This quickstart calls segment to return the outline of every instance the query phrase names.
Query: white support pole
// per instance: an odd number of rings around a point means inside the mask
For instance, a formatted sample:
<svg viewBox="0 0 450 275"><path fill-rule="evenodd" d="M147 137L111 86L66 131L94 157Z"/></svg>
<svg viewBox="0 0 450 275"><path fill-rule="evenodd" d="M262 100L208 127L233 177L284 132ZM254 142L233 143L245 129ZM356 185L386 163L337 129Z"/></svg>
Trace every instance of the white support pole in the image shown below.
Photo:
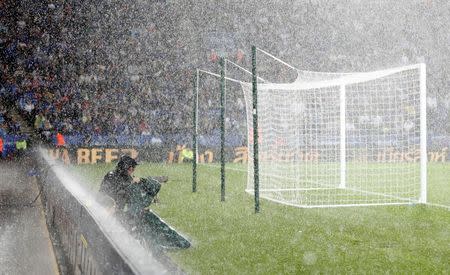
<svg viewBox="0 0 450 275"><path fill-rule="evenodd" d="M265 51L259 48L255 48L259 51L266 55L267 55L277 61L294 70L298 71L298 69L296 68L284 61Z"/></svg>
<svg viewBox="0 0 450 275"><path fill-rule="evenodd" d="M207 74L220 78L220 75L218 74L203 70L199 69L198 70L199 73L203 73ZM226 77L225 78L226 80L240 84L244 82L238 80Z"/></svg>
<svg viewBox="0 0 450 275"><path fill-rule="evenodd" d="M340 88L340 183L339 187L341 188L345 188L346 186L346 89L345 85L341 85Z"/></svg>
<svg viewBox="0 0 450 275"><path fill-rule="evenodd" d="M251 75L252 75L252 72L251 72L235 63L227 59L225 59L226 63L228 62L229 63L241 70ZM262 78L258 76L257 77L257 78L264 82L269 82L267 81Z"/></svg>
<svg viewBox="0 0 450 275"><path fill-rule="evenodd" d="M420 182L421 180L420 186L421 186L420 190L420 194L419 203L427 203L427 134L426 111L426 64L420 64Z"/></svg>

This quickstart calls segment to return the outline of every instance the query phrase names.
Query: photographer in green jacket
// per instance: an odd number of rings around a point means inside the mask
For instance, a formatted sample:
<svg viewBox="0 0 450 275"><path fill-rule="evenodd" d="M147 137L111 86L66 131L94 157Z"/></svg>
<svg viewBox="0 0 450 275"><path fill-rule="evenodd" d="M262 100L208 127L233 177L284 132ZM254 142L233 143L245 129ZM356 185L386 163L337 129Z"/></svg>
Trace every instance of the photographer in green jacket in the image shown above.
<svg viewBox="0 0 450 275"><path fill-rule="evenodd" d="M161 188L162 183L167 182L168 178L164 176L157 177L137 178L133 176L135 168L138 164L135 160L128 156L123 156L119 161L115 170L106 174L100 188L100 196L105 205L113 201L115 214L126 226L146 241L161 247L167 247L186 248L190 246L189 242L163 221L154 213L148 208L155 199Z"/></svg>

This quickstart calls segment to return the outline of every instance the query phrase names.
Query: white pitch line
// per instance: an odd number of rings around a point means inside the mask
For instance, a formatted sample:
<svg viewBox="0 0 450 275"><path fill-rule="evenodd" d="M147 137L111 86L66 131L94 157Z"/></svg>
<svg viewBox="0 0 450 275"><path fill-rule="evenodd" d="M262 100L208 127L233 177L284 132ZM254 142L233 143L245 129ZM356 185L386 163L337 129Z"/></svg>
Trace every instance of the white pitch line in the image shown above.
<svg viewBox="0 0 450 275"><path fill-rule="evenodd" d="M425 205L429 205L430 206L442 208L446 209L450 211L450 207L449 205L445 205L433 203L427 203L429 202L425 203Z"/></svg>
<svg viewBox="0 0 450 275"><path fill-rule="evenodd" d="M435 203L430 203L426 202L425 205L442 208L446 209L450 211L450 206L448 205L439 204ZM365 191L357 189L351 188L346 188L353 191L365 192L373 194L379 194L381 193ZM248 172L244 169L234 168L230 167L226 167L227 170L231 170L243 172ZM203 164L201 165L206 167L213 168L220 168L220 166L219 165L209 164ZM407 201L408 199L396 197L397 196L392 196L392 197L403 200ZM416 203L412 201L411 201L411 203ZM404 203L398 203L401 204L406 204ZM370 205L372 204L368 204L366 205ZM383 195L386 196L388 195Z"/></svg>

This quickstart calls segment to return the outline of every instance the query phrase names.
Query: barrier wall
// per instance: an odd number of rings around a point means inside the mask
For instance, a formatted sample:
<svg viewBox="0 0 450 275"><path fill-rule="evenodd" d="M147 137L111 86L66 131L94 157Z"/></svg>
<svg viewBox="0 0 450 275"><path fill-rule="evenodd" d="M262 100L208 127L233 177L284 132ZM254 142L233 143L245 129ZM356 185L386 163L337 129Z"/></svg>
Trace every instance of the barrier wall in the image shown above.
<svg viewBox="0 0 450 275"><path fill-rule="evenodd" d="M95 202L95 198L87 192L68 175L60 164L49 159L43 149L35 155L39 180L42 190L42 199L48 227L58 235L63 252L63 258L68 274L149 274L180 273L179 269L162 254L143 248L136 239L132 236L101 206Z"/></svg>

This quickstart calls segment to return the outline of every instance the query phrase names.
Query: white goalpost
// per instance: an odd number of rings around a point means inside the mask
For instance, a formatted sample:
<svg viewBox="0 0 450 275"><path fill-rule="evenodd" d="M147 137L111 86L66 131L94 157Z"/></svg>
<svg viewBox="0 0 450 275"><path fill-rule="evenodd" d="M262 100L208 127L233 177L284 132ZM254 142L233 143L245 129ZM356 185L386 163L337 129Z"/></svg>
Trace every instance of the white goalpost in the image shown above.
<svg viewBox="0 0 450 275"><path fill-rule="evenodd" d="M427 203L426 111L426 69L424 64L413 65L370 72L348 73L327 73L304 71L297 69L258 48L258 53L271 57L289 67L297 73L297 79L290 83L271 83L266 81L257 83L257 110L253 109L253 83L241 82L247 109L248 149L248 177L246 191L254 195L256 178L259 197L296 207L330 207ZM257 113L258 143L257 161L254 157L253 128L253 116ZM258 166L255 178L255 162Z"/></svg>

